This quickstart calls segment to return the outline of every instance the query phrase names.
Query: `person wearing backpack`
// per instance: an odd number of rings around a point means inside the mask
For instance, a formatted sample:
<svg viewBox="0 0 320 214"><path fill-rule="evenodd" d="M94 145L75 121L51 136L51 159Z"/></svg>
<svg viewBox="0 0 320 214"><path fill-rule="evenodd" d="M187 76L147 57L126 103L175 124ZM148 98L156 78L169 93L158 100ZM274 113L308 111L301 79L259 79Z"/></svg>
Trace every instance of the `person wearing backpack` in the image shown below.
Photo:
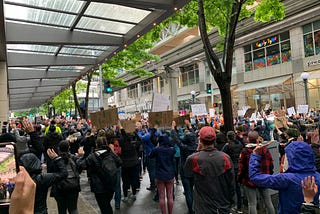
<svg viewBox="0 0 320 214"><path fill-rule="evenodd" d="M102 214L112 214L113 210L110 203L113 197L117 180L117 175L118 169L121 165L121 160L111 149L107 144L106 138L102 137L98 137L96 143L97 149L92 153L88 157L84 158L84 153L81 147L78 152L79 156L77 163L81 170L87 170L88 174L89 174L91 179L89 181L91 190L94 194L98 205Z"/></svg>
<svg viewBox="0 0 320 214"><path fill-rule="evenodd" d="M52 186L51 192L50 196L54 197L57 203L58 209L58 214L66 214L68 209L69 214L78 214L77 204L80 190L81 192L80 183L80 178L78 168L76 165L76 157L70 154L69 149L70 146L68 140L64 140L59 143L59 147L60 155L64 162L66 166L68 173L68 177L57 183Z"/></svg>

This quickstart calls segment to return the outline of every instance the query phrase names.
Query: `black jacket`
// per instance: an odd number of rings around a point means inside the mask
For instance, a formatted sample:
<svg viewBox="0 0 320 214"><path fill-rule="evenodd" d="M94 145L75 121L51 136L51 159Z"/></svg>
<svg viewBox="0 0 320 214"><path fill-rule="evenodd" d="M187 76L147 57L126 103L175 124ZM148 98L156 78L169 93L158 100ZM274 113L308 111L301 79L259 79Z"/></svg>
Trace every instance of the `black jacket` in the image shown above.
<svg viewBox="0 0 320 214"><path fill-rule="evenodd" d="M47 170L48 172L52 172L52 161L49 156L48 156L46 152L49 148L54 150L58 155L59 153L59 143L62 139L63 141L62 135L56 132L50 132L50 130L44 138L44 140L43 144L45 152L44 153L46 159L47 165Z"/></svg>
<svg viewBox="0 0 320 214"><path fill-rule="evenodd" d="M109 186L111 185L106 184L102 181L101 180L98 174L99 166L99 161L95 154L95 152L93 152L87 157L86 158L83 156L78 159L77 164L81 170L87 170L88 175L90 178L90 187L92 192L95 193L101 193L114 192L113 187ZM117 155L112 152L108 146L101 148L95 151L98 151L111 152L115 159L116 159L119 166L121 165L121 160Z"/></svg>
<svg viewBox="0 0 320 214"><path fill-rule="evenodd" d="M47 214L47 202L46 204L47 198L48 188L54 184L67 177L68 173L64 163L60 156L53 160L53 164L57 165L58 171L53 173L42 173L41 163L39 159L32 153L28 153L21 156L20 161L22 166L24 166L36 184L36 191L34 211L35 214Z"/></svg>
<svg viewBox="0 0 320 214"><path fill-rule="evenodd" d="M137 165L138 163L138 156L139 148L142 142L138 136L134 134L127 134L124 129L121 129L121 133L122 137L123 140L119 141L121 148L121 152L122 150L120 157L122 161L122 167L132 167Z"/></svg>

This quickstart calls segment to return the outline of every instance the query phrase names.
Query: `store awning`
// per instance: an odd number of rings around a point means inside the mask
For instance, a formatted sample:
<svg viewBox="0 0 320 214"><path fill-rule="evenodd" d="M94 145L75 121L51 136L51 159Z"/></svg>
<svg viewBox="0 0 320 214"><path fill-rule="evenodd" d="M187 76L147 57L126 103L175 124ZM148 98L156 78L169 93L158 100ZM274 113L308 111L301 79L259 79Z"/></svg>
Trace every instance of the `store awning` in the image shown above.
<svg viewBox="0 0 320 214"><path fill-rule="evenodd" d="M282 84L284 82L290 78L292 77L289 75L285 76L282 76L280 77L263 80L247 83L246 83L243 85L239 86L236 90L237 91L243 91L251 89L261 88L278 85Z"/></svg>
<svg viewBox="0 0 320 214"><path fill-rule="evenodd" d="M309 74L308 80L320 79L320 71L311 71L313 72L308 72ZM298 76L295 80L295 82L301 82L303 81L301 77L300 78L300 74L299 77Z"/></svg>

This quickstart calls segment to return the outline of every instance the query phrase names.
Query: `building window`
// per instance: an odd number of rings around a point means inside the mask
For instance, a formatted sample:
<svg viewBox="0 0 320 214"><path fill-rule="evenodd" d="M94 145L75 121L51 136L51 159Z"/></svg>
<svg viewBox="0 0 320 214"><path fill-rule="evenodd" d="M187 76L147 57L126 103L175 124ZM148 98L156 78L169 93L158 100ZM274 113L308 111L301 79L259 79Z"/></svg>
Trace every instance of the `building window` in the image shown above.
<svg viewBox="0 0 320 214"><path fill-rule="evenodd" d="M153 80L151 79L144 81L141 83L142 94L148 94L152 93L153 89Z"/></svg>
<svg viewBox="0 0 320 214"><path fill-rule="evenodd" d="M198 65L199 64L195 63L194 64L182 67L180 67L179 82L179 88L184 87L190 85L199 83L199 70Z"/></svg>
<svg viewBox="0 0 320 214"><path fill-rule="evenodd" d="M129 86L127 90L128 90L128 97L131 98L137 98L138 96L138 86L136 85L132 85L134 86Z"/></svg>
<svg viewBox="0 0 320 214"><path fill-rule="evenodd" d="M320 54L320 20L303 26L303 33L304 43L305 57L307 57Z"/></svg>
<svg viewBox="0 0 320 214"><path fill-rule="evenodd" d="M164 92L164 88L165 80L163 77L157 77L157 87L158 85L157 89L158 93L163 93Z"/></svg>
<svg viewBox="0 0 320 214"><path fill-rule="evenodd" d="M291 50L289 33L288 31L278 35L272 36L262 40L258 41L255 43L248 45L244 47L245 55L245 71L251 71L256 69L260 69L265 67L287 62L291 61Z"/></svg>

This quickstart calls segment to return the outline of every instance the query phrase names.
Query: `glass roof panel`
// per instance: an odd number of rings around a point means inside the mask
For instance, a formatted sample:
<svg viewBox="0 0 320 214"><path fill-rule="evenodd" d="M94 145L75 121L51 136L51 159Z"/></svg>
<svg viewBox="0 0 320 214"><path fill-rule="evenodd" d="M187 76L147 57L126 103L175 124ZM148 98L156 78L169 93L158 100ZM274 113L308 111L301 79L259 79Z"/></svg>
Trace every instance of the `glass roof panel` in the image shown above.
<svg viewBox="0 0 320 214"><path fill-rule="evenodd" d="M76 56L81 55L85 55L89 56L96 57L102 54L103 52L104 51L92 50L86 49L82 49L67 47L63 47L60 52L62 54L63 54L67 53L65 54L78 55Z"/></svg>
<svg viewBox="0 0 320 214"><path fill-rule="evenodd" d="M49 71L55 71L53 70L60 71L66 70L69 71L80 71L84 69L86 67L82 66L51 66L49 69Z"/></svg>
<svg viewBox="0 0 320 214"><path fill-rule="evenodd" d="M127 21L131 22L138 23L148 15L152 12L140 9L137 9L118 5L103 3L98 3L92 2L89 6L84 15L88 15L101 17L120 20L123 21Z"/></svg>
<svg viewBox="0 0 320 214"><path fill-rule="evenodd" d="M7 47L8 50L28 51L33 52L51 53L55 53L58 49L58 47L56 46L51 46L39 45L35 45L17 44L8 44Z"/></svg>
<svg viewBox="0 0 320 214"><path fill-rule="evenodd" d="M63 46L65 47L74 48L85 49L94 50L98 50L105 51L111 48L110 46L79 46L81 45L76 46L68 45Z"/></svg>
<svg viewBox="0 0 320 214"><path fill-rule="evenodd" d="M34 6L41 7L58 10L61 10L69 12L73 12L77 13L79 12L81 7L84 3L85 2L74 0L11 0L6 4L10 4L10 2L19 3Z"/></svg>
<svg viewBox="0 0 320 214"><path fill-rule="evenodd" d="M96 30L108 32L123 34L125 34L135 26L131 24L120 23L109 21L96 19L84 17L82 17L77 26L77 27L82 28Z"/></svg>
<svg viewBox="0 0 320 214"><path fill-rule="evenodd" d="M12 5L5 5L5 10L6 18L19 19L29 21L42 23L49 24L61 25L70 27L76 15L72 15L61 13L48 11L30 8Z"/></svg>

